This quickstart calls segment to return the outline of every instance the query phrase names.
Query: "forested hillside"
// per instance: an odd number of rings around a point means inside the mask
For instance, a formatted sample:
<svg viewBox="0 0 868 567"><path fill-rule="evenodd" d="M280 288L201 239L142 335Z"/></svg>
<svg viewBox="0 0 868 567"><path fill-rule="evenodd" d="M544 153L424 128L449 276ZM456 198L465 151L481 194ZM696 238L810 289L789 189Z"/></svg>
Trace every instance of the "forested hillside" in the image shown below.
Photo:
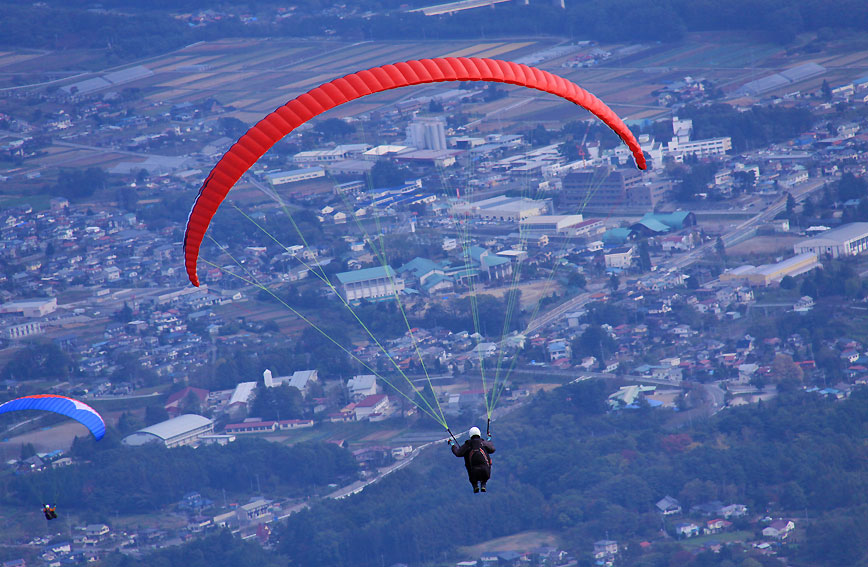
<svg viewBox="0 0 868 567"><path fill-rule="evenodd" d="M841 559L834 564L852 564L862 557L868 535L855 528L868 518L868 450L863 442L868 432L868 392L860 391L847 401L831 401L814 394L796 393L769 404L725 411L712 421L674 432L666 427L668 412L649 408L605 415L603 384L586 383L543 394L519 415L496 427L497 452L489 494L472 495L461 461L453 458L446 448L432 453L424 464L391 477L348 501L324 503L293 517L279 535L278 551L288 557L293 565L325 566L339 564L370 565L429 562L453 557L457 547L529 529L550 529L561 534L563 544L580 554L591 549L593 541L609 537L627 544L659 540L661 520L653 505L667 494L678 498L685 509L712 500L746 504L753 515L811 517L804 545L789 549L804 559L825 564L831 554ZM678 546L658 545L632 565L667 565ZM740 528L757 531L762 527L744 520ZM842 537L853 545L837 545Z"/></svg>
<svg viewBox="0 0 868 567"><path fill-rule="evenodd" d="M459 547L531 529L552 531L583 566L594 541L608 537L618 541L630 566L752 566L766 562L749 547L727 547L722 554L686 552L674 535L674 526L682 517L662 521L654 503L668 495L679 499L684 509L713 500L747 505L749 512L733 528L759 537L765 516L798 518L797 545L786 545L777 552L805 565L855 565L865 561L868 535L862 528L868 517L868 390L856 390L849 399L836 400L803 391L782 395L770 403L725 410L712 419L674 430L669 424L674 412L649 407L607 414L604 404L608 386L601 382L584 382L543 394L493 427L497 452L488 494L472 494L461 460L453 457L445 444L429 450L407 467L348 499L321 501L275 528L269 560L297 566L435 564L460 560ZM344 470L343 457L321 448L299 446L291 464L289 451L263 442L188 452L183 450L124 453L109 451L64 478L82 502L69 502L72 507L101 509L111 501L144 508L167 503L171 495L158 492L152 484L169 484L174 498L184 477L198 475L209 487L243 485L251 470L274 472L275 478L262 478L265 491L315 485ZM157 560L108 557L106 565L145 565L190 566L191 557L205 557L201 542L161 552ZM213 567L230 566L242 542L222 536L219 542L227 551L208 560ZM80 491L80 482L94 474L93 492ZM133 470L154 471L154 482L144 482ZM273 454L275 462L263 462L264 454ZM641 541L653 542L647 550L637 545ZM320 468L333 461L337 469ZM200 471L207 461L212 471ZM670 537L660 537L664 526Z"/></svg>

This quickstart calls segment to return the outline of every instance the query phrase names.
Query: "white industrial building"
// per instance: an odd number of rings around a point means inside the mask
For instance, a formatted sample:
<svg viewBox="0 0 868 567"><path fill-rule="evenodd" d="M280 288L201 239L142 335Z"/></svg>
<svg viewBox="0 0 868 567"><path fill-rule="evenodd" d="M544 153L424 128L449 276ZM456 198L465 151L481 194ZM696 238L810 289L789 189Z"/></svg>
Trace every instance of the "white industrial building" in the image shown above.
<svg viewBox="0 0 868 567"><path fill-rule="evenodd" d="M320 167L309 167L300 169L274 172L265 174L264 177L269 184L274 186L303 181L313 179L325 177L325 170Z"/></svg>
<svg viewBox="0 0 868 567"><path fill-rule="evenodd" d="M293 156L293 162L301 164L314 164L335 162L353 157L359 157L372 146L365 144L342 144L330 149L312 150L308 150L297 153Z"/></svg>
<svg viewBox="0 0 868 567"><path fill-rule="evenodd" d="M767 264L755 267L748 265L741 266L727 271L720 275L720 281L743 281L754 286L767 286L774 283L778 283L786 276L794 277L823 266L818 262L818 254L811 252L804 252L774 264Z"/></svg>
<svg viewBox="0 0 868 567"><path fill-rule="evenodd" d="M364 299L375 299L394 296L404 290L404 280L396 274L390 266L375 267L347 272L337 273L340 295L347 301L354 301Z"/></svg>
<svg viewBox="0 0 868 567"><path fill-rule="evenodd" d="M532 234L566 234L571 232L583 223L583 217L580 213L575 215L539 215L524 219L520 223L521 228L525 231Z"/></svg>
<svg viewBox="0 0 868 567"><path fill-rule="evenodd" d="M20 314L25 317L41 317L54 312L57 308L57 298L53 297L46 299L22 300L8 302L0 305L0 314L8 314L15 313Z"/></svg>
<svg viewBox="0 0 868 567"><path fill-rule="evenodd" d="M519 222L534 216L545 215L551 211L551 205L550 200L536 200L525 198L509 197L502 195L472 203L457 204L454 208L455 214L469 215L489 220Z"/></svg>
<svg viewBox="0 0 868 567"><path fill-rule="evenodd" d="M168 448L190 445L198 445L200 437L213 433L214 429L214 423L211 419L195 414L184 414L177 417L142 429L123 438L122 443L128 446L138 446L153 443L162 443Z"/></svg>
<svg viewBox="0 0 868 567"><path fill-rule="evenodd" d="M280 386L284 384L296 388L305 395L312 384L318 381L318 372L316 369L312 370L307 370L295 371L291 376L279 377L274 377L270 370L266 369L263 373L263 379L265 387L270 388Z"/></svg>
<svg viewBox="0 0 868 567"><path fill-rule="evenodd" d="M681 158L686 155L695 155L699 157L704 157L723 154L732 149L731 137L725 137L697 140L692 140L693 130L692 120L673 117L673 137L667 144L667 154L675 154Z"/></svg>
<svg viewBox="0 0 868 567"><path fill-rule="evenodd" d="M10 339L21 339L42 334L44 331L42 325L39 321L33 321L19 324L8 327L5 331L6 337Z"/></svg>
<svg viewBox="0 0 868 567"><path fill-rule="evenodd" d="M828 255L835 258L860 254L868 250L868 222L858 222L847 224L821 233L813 237L797 242L794 246L795 254L812 253L818 256Z"/></svg>
<svg viewBox="0 0 868 567"><path fill-rule="evenodd" d="M447 149L447 145L445 131L445 122L439 118L417 118L410 122L406 130L407 144L419 149L438 150L443 150Z"/></svg>

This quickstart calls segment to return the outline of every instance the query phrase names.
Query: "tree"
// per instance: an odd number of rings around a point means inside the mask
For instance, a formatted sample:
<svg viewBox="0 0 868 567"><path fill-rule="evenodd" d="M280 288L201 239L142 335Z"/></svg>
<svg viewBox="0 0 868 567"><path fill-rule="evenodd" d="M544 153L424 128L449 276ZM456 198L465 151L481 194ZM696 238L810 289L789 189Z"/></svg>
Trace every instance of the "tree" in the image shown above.
<svg viewBox="0 0 868 567"><path fill-rule="evenodd" d="M584 275L578 272L571 272L568 277L568 286L576 288L584 288L587 283L586 279Z"/></svg>
<svg viewBox="0 0 868 567"><path fill-rule="evenodd" d="M618 275L613 272L608 279L607 284L612 291L617 291L620 285L620 281Z"/></svg>
<svg viewBox="0 0 868 567"><path fill-rule="evenodd" d="M170 419L168 411L161 405L151 405L146 407L144 420L147 427Z"/></svg>
<svg viewBox="0 0 868 567"><path fill-rule="evenodd" d="M794 362L791 356L782 353L778 353L775 358L771 366L771 375L777 382L786 381L793 381L801 383L803 376L803 372L800 366Z"/></svg>
<svg viewBox="0 0 868 567"><path fill-rule="evenodd" d="M256 397L252 405L250 414L265 420L296 419L303 417L304 411L303 398L299 390L286 384L269 388L263 386L257 389Z"/></svg>
<svg viewBox="0 0 868 567"><path fill-rule="evenodd" d="M647 240L642 240L639 244L639 263L641 271L650 271L652 267L652 263L650 257L649 249Z"/></svg>
<svg viewBox="0 0 868 567"><path fill-rule="evenodd" d="M719 258L725 263L727 257L726 252L726 247L724 242L721 237L718 237L715 242L715 251Z"/></svg>
<svg viewBox="0 0 868 567"><path fill-rule="evenodd" d="M317 123L315 128L322 136L328 140L340 140L345 138L355 132L355 126L339 118L329 118Z"/></svg>
<svg viewBox="0 0 868 567"><path fill-rule="evenodd" d="M375 163L370 172L372 185L376 188L396 187L404 184L406 179L409 174L406 169L400 167L390 160L382 159Z"/></svg>
<svg viewBox="0 0 868 567"><path fill-rule="evenodd" d="M794 198L791 193L787 192L786 203L786 211L787 217L791 220L793 220L795 216L795 211L796 203Z"/></svg>
<svg viewBox="0 0 868 567"><path fill-rule="evenodd" d="M222 134L232 139L236 139L242 136L249 128L249 126L238 118L225 116L218 119L218 127Z"/></svg>
<svg viewBox="0 0 868 567"><path fill-rule="evenodd" d="M826 100L831 100L833 95L832 94L832 90L828 82L828 80L824 79L821 86L821 91L822 97Z"/></svg>

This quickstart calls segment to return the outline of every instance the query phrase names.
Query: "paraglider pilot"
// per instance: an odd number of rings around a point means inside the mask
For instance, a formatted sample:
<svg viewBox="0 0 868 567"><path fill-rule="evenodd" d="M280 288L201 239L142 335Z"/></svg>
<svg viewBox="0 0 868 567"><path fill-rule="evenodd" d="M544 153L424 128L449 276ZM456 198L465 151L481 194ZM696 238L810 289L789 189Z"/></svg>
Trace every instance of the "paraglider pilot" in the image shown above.
<svg viewBox="0 0 868 567"><path fill-rule="evenodd" d="M455 457L463 457L465 461L465 466L469 476L469 480L473 487L473 493L486 492L486 484L490 477L492 461L490 455L495 452L495 448L491 441L492 436L488 435L486 440L482 439L480 429L473 426L469 431L470 438L460 446L452 439L447 440Z"/></svg>
<svg viewBox="0 0 868 567"><path fill-rule="evenodd" d="M46 519L49 520L55 519L58 517L56 511L56 507L45 504L43 507L43 512Z"/></svg>

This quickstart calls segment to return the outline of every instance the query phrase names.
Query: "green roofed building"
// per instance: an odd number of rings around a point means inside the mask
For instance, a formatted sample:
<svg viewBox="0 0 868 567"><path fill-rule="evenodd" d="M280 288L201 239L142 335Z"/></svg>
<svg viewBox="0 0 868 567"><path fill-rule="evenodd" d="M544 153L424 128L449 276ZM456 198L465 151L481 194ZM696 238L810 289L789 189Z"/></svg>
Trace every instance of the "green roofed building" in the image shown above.
<svg viewBox="0 0 868 567"><path fill-rule="evenodd" d="M667 233L673 231L677 231L692 226L696 225L696 218L694 213L687 211L677 211L669 213L646 213L640 221L630 227L637 235L646 236L653 236Z"/></svg>
<svg viewBox="0 0 868 567"><path fill-rule="evenodd" d="M355 301L363 299L377 299L387 297L391 297L404 290L404 280L398 276L390 266L383 266L338 273L337 277L339 284L338 288L341 295L346 301Z"/></svg>
<svg viewBox="0 0 868 567"><path fill-rule="evenodd" d="M621 245L627 242L632 236L632 232L630 228L625 228L620 227L607 230L602 236L603 243L609 245Z"/></svg>

